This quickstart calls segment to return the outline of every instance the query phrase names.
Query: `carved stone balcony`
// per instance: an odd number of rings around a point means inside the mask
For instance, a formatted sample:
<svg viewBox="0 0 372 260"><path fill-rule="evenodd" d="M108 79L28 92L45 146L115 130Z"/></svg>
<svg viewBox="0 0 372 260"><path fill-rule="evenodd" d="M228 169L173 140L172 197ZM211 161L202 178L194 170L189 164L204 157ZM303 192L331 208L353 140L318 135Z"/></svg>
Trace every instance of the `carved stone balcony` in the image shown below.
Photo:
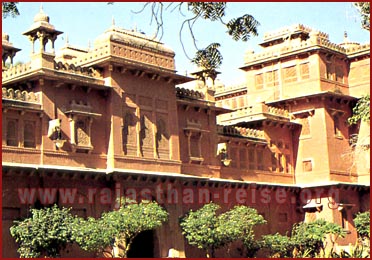
<svg viewBox="0 0 372 260"><path fill-rule="evenodd" d="M221 135L233 136L240 137L245 137L249 138L262 140L266 140L265 137L264 131L255 129L240 127L229 126L225 126L217 125L217 133Z"/></svg>
<svg viewBox="0 0 372 260"><path fill-rule="evenodd" d="M41 111L41 102L40 93L29 92L29 91L2 87L2 100L3 110L11 109L12 108L18 110Z"/></svg>
<svg viewBox="0 0 372 260"><path fill-rule="evenodd" d="M263 103L259 103L254 106L247 107L240 109L238 109L233 112L221 115L218 118L218 123L225 125L235 125L244 122L256 121L268 119L282 121L290 121L290 115L288 111L283 109L278 108L269 106Z"/></svg>

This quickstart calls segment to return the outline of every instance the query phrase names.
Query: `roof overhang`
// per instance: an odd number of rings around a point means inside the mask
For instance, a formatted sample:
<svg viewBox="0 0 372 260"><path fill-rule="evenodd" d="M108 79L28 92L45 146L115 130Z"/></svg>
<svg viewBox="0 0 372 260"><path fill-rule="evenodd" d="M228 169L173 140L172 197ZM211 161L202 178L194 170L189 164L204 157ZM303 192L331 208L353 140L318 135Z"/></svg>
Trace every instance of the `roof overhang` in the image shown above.
<svg viewBox="0 0 372 260"><path fill-rule="evenodd" d="M85 63L80 64L80 66L104 67L110 66L118 67L122 73L130 72L136 76L142 76L147 75L149 78L159 80L157 79L162 79L168 82L176 84L181 84L195 80L195 78L193 78L177 74L175 70L166 69L161 67L157 67L152 65L134 61L126 58L118 57L110 55L107 55Z"/></svg>
<svg viewBox="0 0 372 260"><path fill-rule="evenodd" d="M324 92L320 92L313 94L293 97L284 99L269 101L265 101L265 104L272 106L282 106L280 105L296 102L300 100L307 100L311 98L325 98L329 97L338 98L349 101L356 101L359 99L358 98L351 96L333 92L327 91L322 91Z"/></svg>

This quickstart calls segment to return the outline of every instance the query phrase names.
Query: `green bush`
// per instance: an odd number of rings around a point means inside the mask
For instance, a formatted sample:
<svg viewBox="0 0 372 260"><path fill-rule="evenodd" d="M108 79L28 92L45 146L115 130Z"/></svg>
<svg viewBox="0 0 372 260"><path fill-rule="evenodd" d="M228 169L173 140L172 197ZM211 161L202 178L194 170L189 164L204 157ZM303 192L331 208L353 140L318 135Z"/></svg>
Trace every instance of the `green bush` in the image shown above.
<svg viewBox="0 0 372 260"><path fill-rule="evenodd" d="M58 257L61 250L65 248L68 243L72 243L72 230L71 228L75 218L70 213L70 209L64 208L61 209L56 205L49 208L37 209L31 209L31 217L20 221L14 221L14 225L10 229L11 234L19 245L18 252L22 258L34 258L42 256L51 257Z"/></svg>
<svg viewBox="0 0 372 260"><path fill-rule="evenodd" d="M278 257L282 258L287 257L291 257L294 247L292 244L291 238L287 236L276 233L277 234L270 235L266 235L262 237L262 247L268 249L269 253L270 253L270 257Z"/></svg>
<svg viewBox="0 0 372 260"><path fill-rule="evenodd" d="M120 198L120 209L103 213L100 219L88 218L87 220L79 219L75 222L74 229L74 239L82 249L89 251L101 251L110 246L121 250L116 250L117 254L112 257L126 257L134 238L140 233L147 230L152 230L161 226L168 218L168 214L157 202L143 201L139 203L125 198Z"/></svg>
<svg viewBox="0 0 372 260"><path fill-rule="evenodd" d="M362 238L370 238L370 211L368 211L361 213L357 213L356 217L354 219L355 227L359 236Z"/></svg>
<svg viewBox="0 0 372 260"><path fill-rule="evenodd" d="M210 203L205 205L197 211L190 210L186 216L181 219L180 225L182 229L182 232L189 244L204 250L207 257L215 257L215 250L235 241L241 240L246 248L246 254L252 256L258 249L258 245L254 240L254 235L253 226L266 223L263 217L257 213L255 209L244 206L236 206L232 209L219 215L216 212L221 208L216 204Z"/></svg>

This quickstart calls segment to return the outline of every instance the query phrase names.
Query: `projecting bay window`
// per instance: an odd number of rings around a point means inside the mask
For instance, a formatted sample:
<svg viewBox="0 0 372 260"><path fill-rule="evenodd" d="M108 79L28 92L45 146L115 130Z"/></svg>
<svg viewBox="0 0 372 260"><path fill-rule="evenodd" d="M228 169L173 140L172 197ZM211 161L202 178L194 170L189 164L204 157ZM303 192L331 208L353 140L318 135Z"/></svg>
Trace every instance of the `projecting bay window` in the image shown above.
<svg viewBox="0 0 372 260"><path fill-rule="evenodd" d="M187 138L189 163L202 164L204 160L203 156L202 155L202 140L204 133L209 131L202 130L202 126L200 122L198 120L188 119L187 118L186 128L184 128L184 132Z"/></svg>
<svg viewBox="0 0 372 260"><path fill-rule="evenodd" d="M197 163L201 164L204 160L202 156L201 144L202 132L186 130L186 134L188 142L188 149L189 153L188 154L190 163Z"/></svg>
<svg viewBox="0 0 372 260"><path fill-rule="evenodd" d="M334 136L339 139L342 139L343 137L341 129L341 119L344 114L344 112L340 110L334 109L329 109L330 111L330 115L331 115L333 120Z"/></svg>
<svg viewBox="0 0 372 260"><path fill-rule="evenodd" d="M69 115L70 129L70 144L71 142L73 152L77 152L90 153L93 148L91 140L91 131L93 120L93 116L100 116L99 114L89 113L89 115L85 113L79 113L75 111L69 111L65 113Z"/></svg>

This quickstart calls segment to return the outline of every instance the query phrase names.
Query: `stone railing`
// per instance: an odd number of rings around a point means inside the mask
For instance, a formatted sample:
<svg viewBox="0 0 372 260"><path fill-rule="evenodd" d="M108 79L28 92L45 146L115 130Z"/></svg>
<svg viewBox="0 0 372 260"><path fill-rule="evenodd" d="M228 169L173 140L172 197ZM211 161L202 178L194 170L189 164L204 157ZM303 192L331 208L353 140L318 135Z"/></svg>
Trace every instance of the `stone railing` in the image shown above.
<svg viewBox="0 0 372 260"><path fill-rule="evenodd" d="M328 38L318 35L312 35L308 40L299 42L294 41L271 47L268 47L267 50L256 54L252 52L245 54L244 59L245 64L257 61L281 56L294 51L317 46L323 47L335 51L342 53L354 52L358 50L348 50L338 44L330 42ZM370 45L366 46L360 48L369 48Z"/></svg>
<svg viewBox="0 0 372 260"><path fill-rule="evenodd" d="M247 107L239 109L236 110L230 113L219 115L220 121L223 121L237 119L241 118L259 116L259 115L264 116L270 115L272 116L284 118L290 120L290 115L288 111L284 109L268 106L266 104L262 103L261 104L257 104L254 106Z"/></svg>
<svg viewBox="0 0 372 260"><path fill-rule="evenodd" d="M234 113L235 113L239 116L245 115L243 116L249 116L257 114L267 114L275 116L287 118L289 119L290 117L289 113L287 110L270 106L262 103L254 106L244 108L236 110Z"/></svg>
<svg viewBox="0 0 372 260"><path fill-rule="evenodd" d="M92 50L85 54L79 56L73 59L73 63L76 65L81 64L99 59L100 57L104 57L110 55L126 58L130 60L139 62L154 65L152 66L160 67L171 70L175 70L174 59L172 58L153 53L142 51L144 50L129 47L124 45L110 43L112 45L106 44L98 47Z"/></svg>
<svg viewBox="0 0 372 260"><path fill-rule="evenodd" d="M86 68L78 66L71 64L59 62L54 61L54 69L58 71L64 71L71 74L82 75L82 76L98 78L102 78L101 74L96 70L92 68ZM41 69L41 67L32 66L32 62L30 62L26 64L21 64L10 68L2 72L2 80L4 81L12 78L21 76L22 75L30 72L33 70L37 69Z"/></svg>
<svg viewBox="0 0 372 260"><path fill-rule="evenodd" d="M350 54L366 50L370 50L370 44L365 44L361 45L357 45L349 48L346 48L346 53L349 54Z"/></svg>
<svg viewBox="0 0 372 260"><path fill-rule="evenodd" d="M330 42L328 39L325 39L318 37L316 43L321 46L339 52L346 53L346 49L341 46L335 43Z"/></svg>
<svg viewBox="0 0 372 260"><path fill-rule="evenodd" d="M266 113L276 116L287 118L290 118L289 112L287 110L279 108L269 106L265 105L265 107L263 108L265 108L263 112Z"/></svg>
<svg viewBox="0 0 372 260"><path fill-rule="evenodd" d="M4 87L2 87L2 99L5 100L12 100L24 102L35 103L39 104L40 102L40 95L39 93L29 92L25 90L22 91L17 89L18 90L15 90L11 88L8 89Z"/></svg>
<svg viewBox="0 0 372 260"><path fill-rule="evenodd" d="M91 67L87 67L75 66L74 64L64 63L60 62L54 62L54 69L60 71L64 71L68 73L72 73L75 74L89 77L102 78L102 76L98 71Z"/></svg>
<svg viewBox="0 0 372 260"><path fill-rule="evenodd" d="M92 110L92 106L88 103L89 102L85 103L82 101L76 102L78 101L72 100L70 103L70 109L73 110L87 112L91 112Z"/></svg>
<svg viewBox="0 0 372 260"><path fill-rule="evenodd" d="M109 55L110 51L109 45L107 44L94 49L89 51L88 53L81 55L80 55L72 60L72 62L76 65L95 60L101 57L103 57Z"/></svg>
<svg viewBox="0 0 372 260"><path fill-rule="evenodd" d="M247 85L244 83L243 84L233 85L227 85L229 86L221 85L216 87L215 92L217 94L221 94L225 92L236 91L246 90L247 89Z"/></svg>
<svg viewBox="0 0 372 260"><path fill-rule="evenodd" d="M193 90L182 88L177 87L176 90L176 96L181 98L188 97L186 98L197 99L204 99L204 95L201 92Z"/></svg>
<svg viewBox="0 0 372 260"><path fill-rule="evenodd" d="M168 57L154 53L152 53L138 49L133 48L129 48L125 46L116 44L112 44L112 54L116 56L122 57L137 61L139 62L153 65L157 67L162 67L167 69L174 70L175 69L174 60L173 58Z"/></svg>
<svg viewBox="0 0 372 260"><path fill-rule="evenodd" d="M10 68L2 72L2 79L3 81L11 78L14 77L27 73L32 70L31 62L24 64L20 64L16 66Z"/></svg>
<svg viewBox="0 0 372 260"><path fill-rule="evenodd" d="M221 135L235 136L240 137L244 137L258 139L265 140L265 136L264 131L255 129L241 127L229 126L225 126L217 125L217 133Z"/></svg>
<svg viewBox="0 0 372 260"><path fill-rule="evenodd" d="M287 27L281 28L277 30L269 32L266 32L264 35L263 40L266 41L280 37L287 36L290 34L292 34L297 31L302 31L308 33L309 33L313 30L309 27L307 27L301 24L297 24Z"/></svg>

